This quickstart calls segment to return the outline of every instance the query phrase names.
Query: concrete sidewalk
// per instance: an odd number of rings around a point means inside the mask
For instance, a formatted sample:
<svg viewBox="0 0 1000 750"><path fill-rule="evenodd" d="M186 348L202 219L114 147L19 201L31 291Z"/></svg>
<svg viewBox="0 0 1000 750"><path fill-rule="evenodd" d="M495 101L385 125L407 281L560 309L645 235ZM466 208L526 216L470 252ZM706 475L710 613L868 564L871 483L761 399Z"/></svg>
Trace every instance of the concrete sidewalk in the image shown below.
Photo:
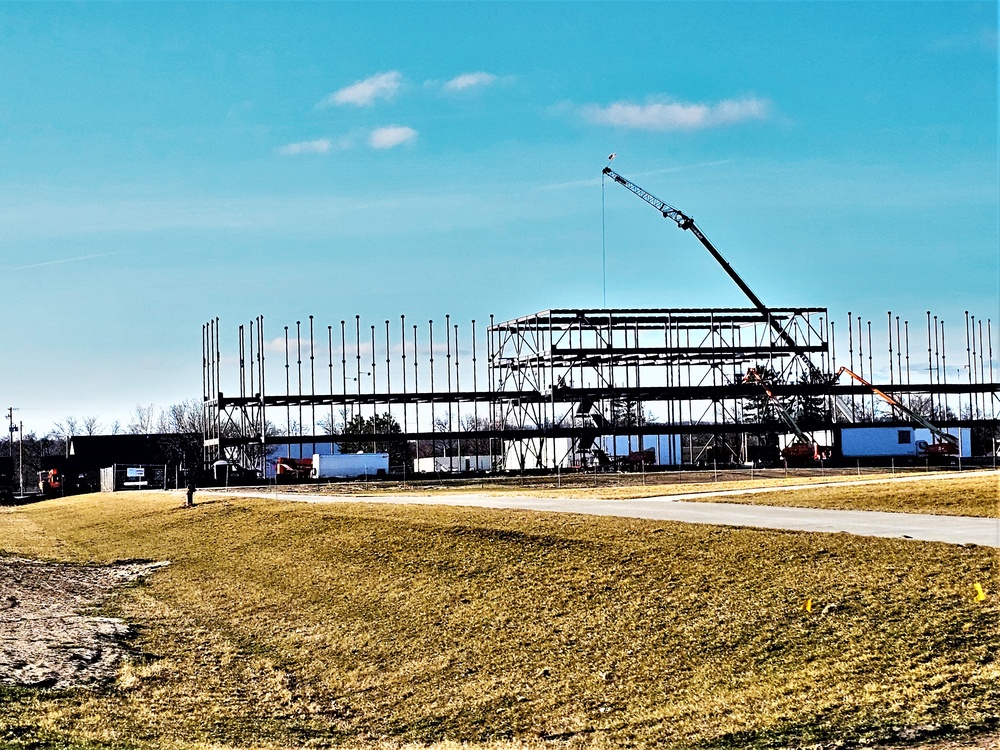
<svg viewBox="0 0 1000 750"><path fill-rule="evenodd" d="M228 490L226 494L272 498L277 500L314 503L335 503L364 502L400 504L461 506L580 514L799 531L836 533L843 532L857 535L976 545L1000 548L1000 519L955 516L779 507L727 503L685 502L682 495L620 500L492 495L472 493L429 495L357 495L341 496L295 493ZM697 496L739 494L751 494L745 491L696 494ZM209 489L205 494L221 492Z"/></svg>

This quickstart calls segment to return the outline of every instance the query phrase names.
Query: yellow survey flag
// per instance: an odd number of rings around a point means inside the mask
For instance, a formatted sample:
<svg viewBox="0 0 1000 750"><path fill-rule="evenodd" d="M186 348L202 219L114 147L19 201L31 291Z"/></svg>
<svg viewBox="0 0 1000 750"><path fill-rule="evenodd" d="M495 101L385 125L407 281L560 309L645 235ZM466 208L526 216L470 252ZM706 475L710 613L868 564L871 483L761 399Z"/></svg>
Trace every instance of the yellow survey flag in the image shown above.
<svg viewBox="0 0 1000 750"><path fill-rule="evenodd" d="M811 613L812 607L812 599L808 597L803 603L800 609Z"/></svg>
<svg viewBox="0 0 1000 750"><path fill-rule="evenodd" d="M976 592L975 601L983 601L986 599L986 595L981 584L977 582L973 585Z"/></svg>

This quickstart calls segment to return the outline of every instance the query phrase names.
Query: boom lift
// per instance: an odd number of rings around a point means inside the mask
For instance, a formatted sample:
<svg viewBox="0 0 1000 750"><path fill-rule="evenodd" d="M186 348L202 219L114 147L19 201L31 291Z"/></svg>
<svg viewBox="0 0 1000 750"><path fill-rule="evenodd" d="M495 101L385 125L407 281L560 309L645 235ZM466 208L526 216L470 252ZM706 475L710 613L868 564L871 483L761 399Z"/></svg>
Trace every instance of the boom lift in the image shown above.
<svg viewBox="0 0 1000 750"><path fill-rule="evenodd" d="M924 450L926 454L939 456L956 455L960 453L960 439L936 426L924 417L905 406L901 402L882 391L865 379L845 366L841 366L834 377L833 382L839 379L840 375L845 373L853 379L867 388L911 420L929 431L938 441L927 446Z"/></svg>
<svg viewBox="0 0 1000 750"><path fill-rule="evenodd" d="M818 461L822 456L817 442L800 428L791 415L783 406L769 387L754 368L749 368L744 378L744 382L748 383L752 382L758 384L765 392L781 418L796 436L795 440L780 451L782 456L786 461Z"/></svg>

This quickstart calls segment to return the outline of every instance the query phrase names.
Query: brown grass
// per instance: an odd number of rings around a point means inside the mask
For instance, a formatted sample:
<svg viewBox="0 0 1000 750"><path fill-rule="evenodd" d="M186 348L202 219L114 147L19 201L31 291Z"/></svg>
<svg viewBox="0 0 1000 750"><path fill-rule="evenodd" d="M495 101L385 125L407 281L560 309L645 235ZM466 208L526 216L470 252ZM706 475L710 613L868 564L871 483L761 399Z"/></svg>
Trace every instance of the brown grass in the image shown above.
<svg viewBox="0 0 1000 750"><path fill-rule="evenodd" d="M705 472L687 472L648 474L645 478L630 474L567 477L565 482L548 477L525 480L515 477L479 482L468 480L439 483L338 483L283 486L280 491L338 495L361 494L453 495L472 492L494 496L516 495L521 496L609 499L627 499L701 493L707 496L688 499L710 502L725 502L767 505L986 517L1000 517L1000 475L992 472L940 473L912 472L888 473L872 472L859 476L853 472L799 469L786 475L779 470L758 471L752 480L749 472L720 472L718 482L704 476ZM711 497L709 493L767 488L773 492ZM840 487L816 487L810 491L780 492L782 487L798 487L844 482ZM885 480L879 484L853 483Z"/></svg>
<svg viewBox="0 0 1000 750"><path fill-rule="evenodd" d="M179 496L148 493L83 497L0 511L0 549L73 561L150 558L174 561L147 584L115 599L112 610L141 626L135 655L112 690L50 694L11 690L0 693L0 742L8 746L150 747L337 746L471 743L478 747L774 747L892 739L902 726L958 731L995 726L1000 719L997 559L994 551L901 541L461 508L348 505L317 506L216 498L182 510ZM985 585L989 599L974 602L973 583Z"/></svg>
<svg viewBox="0 0 1000 750"><path fill-rule="evenodd" d="M1000 518L1000 475L973 475L920 482L890 482L882 484L816 487L808 491L778 491L748 495L722 496L699 498L707 502L738 502L774 506L820 508L846 510L861 510Z"/></svg>

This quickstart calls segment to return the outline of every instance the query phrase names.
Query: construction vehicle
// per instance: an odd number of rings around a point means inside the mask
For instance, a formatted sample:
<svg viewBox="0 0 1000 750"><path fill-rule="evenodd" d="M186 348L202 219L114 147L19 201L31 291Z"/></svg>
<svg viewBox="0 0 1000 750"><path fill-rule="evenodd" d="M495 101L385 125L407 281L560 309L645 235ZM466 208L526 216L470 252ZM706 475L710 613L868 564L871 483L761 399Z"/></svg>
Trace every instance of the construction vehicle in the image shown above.
<svg viewBox="0 0 1000 750"><path fill-rule="evenodd" d="M795 439L781 450L781 457L790 463L797 463L818 461L825 457L827 452L827 447L821 448L815 440L801 429L791 415L784 407L768 385L754 368L749 368L743 379L745 383L755 383L761 387L775 408L782 420L795 435Z"/></svg>
<svg viewBox="0 0 1000 750"><path fill-rule="evenodd" d="M631 451L624 459L623 464L626 470L635 471L645 470L646 466L654 466L656 463L656 453L654 448L650 448L643 450Z"/></svg>
<svg viewBox="0 0 1000 750"><path fill-rule="evenodd" d="M921 452L925 455L932 457L943 457L960 454L960 439L933 424L924 417L905 406L901 402L879 389L868 381L845 366L841 366L833 378L833 382L837 381L842 374L846 374L872 392L906 417L929 431L937 441L921 447Z"/></svg>
<svg viewBox="0 0 1000 750"><path fill-rule="evenodd" d="M308 480L311 476L313 462L311 458L302 458L280 457L276 460L275 469L275 477L277 483L285 483L303 481Z"/></svg>
<svg viewBox="0 0 1000 750"><path fill-rule="evenodd" d="M50 498L60 496L65 492L63 476L62 472L56 468L51 469L38 472L38 487L40 491L45 498Z"/></svg>

